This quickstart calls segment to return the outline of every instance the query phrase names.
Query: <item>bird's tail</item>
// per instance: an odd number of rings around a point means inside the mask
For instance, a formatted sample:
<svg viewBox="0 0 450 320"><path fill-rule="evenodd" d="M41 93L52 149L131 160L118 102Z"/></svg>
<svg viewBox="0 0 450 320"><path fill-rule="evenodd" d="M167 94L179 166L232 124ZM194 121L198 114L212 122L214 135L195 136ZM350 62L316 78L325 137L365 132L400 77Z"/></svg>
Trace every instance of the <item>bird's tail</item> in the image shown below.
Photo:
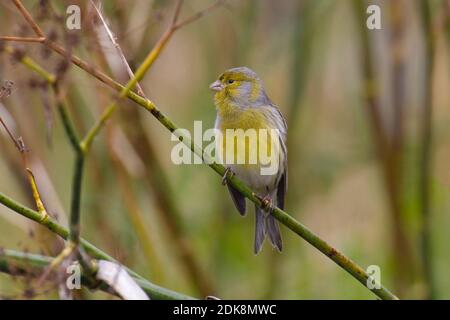
<svg viewBox="0 0 450 320"><path fill-rule="evenodd" d="M277 249L280 253L282 250L282 240L279 227L278 221L270 214L269 214L266 219L266 225L268 236L269 234L269 239L273 247Z"/></svg>
<svg viewBox="0 0 450 320"><path fill-rule="evenodd" d="M279 228L278 223L272 215L265 212L257 206L255 206L255 230L254 251L255 255L259 253L262 247L266 234L268 234L271 243L278 251L282 252L282 241Z"/></svg>

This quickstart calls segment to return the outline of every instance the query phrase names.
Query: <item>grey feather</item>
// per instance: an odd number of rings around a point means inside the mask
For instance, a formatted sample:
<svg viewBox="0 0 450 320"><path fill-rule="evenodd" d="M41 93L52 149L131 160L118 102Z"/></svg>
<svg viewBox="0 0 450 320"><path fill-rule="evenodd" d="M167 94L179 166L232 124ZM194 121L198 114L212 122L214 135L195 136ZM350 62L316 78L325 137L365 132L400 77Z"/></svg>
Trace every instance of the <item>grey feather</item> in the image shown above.
<svg viewBox="0 0 450 320"><path fill-rule="evenodd" d="M282 241L278 223L273 216L269 214L266 218L266 227L269 238L270 241L273 246L281 252L282 250Z"/></svg>
<svg viewBox="0 0 450 320"><path fill-rule="evenodd" d="M286 172L284 172L281 177L278 183L277 192L277 205L280 209L284 210L285 197L287 185Z"/></svg>
<svg viewBox="0 0 450 320"><path fill-rule="evenodd" d="M255 230L254 249L254 253L257 254L261 251L262 245L264 241L266 232L266 221L264 212L259 207L255 206Z"/></svg>

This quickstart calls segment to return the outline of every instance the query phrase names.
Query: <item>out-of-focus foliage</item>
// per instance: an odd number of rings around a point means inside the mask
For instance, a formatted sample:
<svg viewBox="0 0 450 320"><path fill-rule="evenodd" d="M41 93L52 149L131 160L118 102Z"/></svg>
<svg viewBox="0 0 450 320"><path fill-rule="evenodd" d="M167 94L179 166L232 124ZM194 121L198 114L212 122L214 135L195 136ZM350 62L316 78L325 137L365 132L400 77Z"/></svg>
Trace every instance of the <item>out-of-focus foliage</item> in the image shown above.
<svg viewBox="0 0 450 320"><path fill-rule="evenodd" d="M352 1L330 0L229 0L224 6L176 33L141 83L148 97L179 126L192 130L194 120L202 120L204 128L214 127L215 111L208 85L226 68L244 65L256 71L264 81L268 94L287 118L289 129L289 178L287 211L363 266L380 265L382 281L388 287L394 287L395 255L391 214L373 136L367 104L363 96L364 81L361 32L367 23L359 18ZM157 170L166 177L170 188L169 197L180 213L178 221L216 295L223 298L334 299L373 298L372 294L311 246L284 228L285 251L279 255L266 243L260 255L252 254L253 212L240 218L219 178L203 165L173 165L170 156L173 145L169 132L148 113L124 101L106 129L99 135L87 160L82 199L82 236L143 275L163 286L188 294L197 295L163 219L154 184L148 184L146 170ZM56 112L51 93L35 84L41 80L4 52L0 57L0 80L12 80L16 84L12 95L0 103L0 114L23 138L30 150L31 164L48 210L63 223L67 223L73 162L73 154ZM421 10L417 1L403 1L405 51L404 148L401 202L402 222L417 271L403 289L401 298L422 298L425 290L420 261L419 155L421 148L418 130L422 122L425 49ZM450 269L449 241L450 211L449 175L450 151L450 75L448 34L443 25L436 34L433 82L432 209L431 216L433 269L438 298L450 298L450 282L446 271ZM104 13L132 67L138 66L164 30L173 11L174 1L115 0L104 2ZM64 75L63 89L70 102L70 113L79 132L85 133L113 97L111 90L72 65ZM382 29L369 32L376 78L379 84L383 124L393 129L392 36L391 8L388 0L371 1L382 8ZM34 224L0 205L0 247L56 254L55 240ZM0 191L34 208L20 165L20 157L2 128L0 138ZM88 1L78 0L82 10L82 30L75 33L74 53L111 74L90 22L94 15ZM154 252L153 258L146 256L130 215L130 209L119 180L124 178L142 213ZM12 5L2 1L0 5L0 35L32 34ZM61 58L47 52L38 44L13 44L55 74L60 72ZM23 282L0 273L0 296L21 296L24 291ZM51 20L46 12L38 22L65 44L64 20ZM207 0L189 0L184 3L181 17L191 14L210 4ZM138 151L145 142L146 138L155 152L158 165ZM66 5L75 1L50 1L55 12L64 18ZM40 12L36 0L23 2L36 15ZM56 291L40 293L37 298L56 298ZM106 298L103 294L83 292L89 298ZM432 11L432 19L438 19L439 10ZM120 174L117 161L126 174ZM126 74L122 74L121 82L126 83ZM134 140L137 129L142 136Z"/></svg>

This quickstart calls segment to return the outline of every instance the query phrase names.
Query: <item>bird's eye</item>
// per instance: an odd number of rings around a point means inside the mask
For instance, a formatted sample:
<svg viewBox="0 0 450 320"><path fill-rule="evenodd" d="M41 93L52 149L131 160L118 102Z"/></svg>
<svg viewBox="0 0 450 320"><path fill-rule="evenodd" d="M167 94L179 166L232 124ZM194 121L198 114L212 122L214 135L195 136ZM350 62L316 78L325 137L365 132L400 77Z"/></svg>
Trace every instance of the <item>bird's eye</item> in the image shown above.
<svg viewBox="0 0 450 320"><path fill-rule="evenodd" d="M235 83L234 82L234 80L232 79L230 79L226 82L229 84Z"/></svg>

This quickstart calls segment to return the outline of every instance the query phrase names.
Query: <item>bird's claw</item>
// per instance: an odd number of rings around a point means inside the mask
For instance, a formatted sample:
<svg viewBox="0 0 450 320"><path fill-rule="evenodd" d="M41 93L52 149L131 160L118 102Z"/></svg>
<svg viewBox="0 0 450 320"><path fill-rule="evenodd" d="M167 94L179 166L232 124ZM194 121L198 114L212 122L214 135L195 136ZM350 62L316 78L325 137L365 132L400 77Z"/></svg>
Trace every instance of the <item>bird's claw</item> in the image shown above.
<svg viewBox="0 0 450 320"><path fill-rule="evenodd" d="M233 176L235 175L233 171L232 171L230 167L227 167L225 171L223 176L222 177L222 185L226 185L227 183L228 176L230 173L232 177Z"/></svg>
<svg viewBox="0 0 450 320"><path fill-rule="evenodd" d="M261 206L264 210L266 212L269 214L273 211L274 207L274 205L273 201L269 195L267 195L261 199Z"/></svg>

